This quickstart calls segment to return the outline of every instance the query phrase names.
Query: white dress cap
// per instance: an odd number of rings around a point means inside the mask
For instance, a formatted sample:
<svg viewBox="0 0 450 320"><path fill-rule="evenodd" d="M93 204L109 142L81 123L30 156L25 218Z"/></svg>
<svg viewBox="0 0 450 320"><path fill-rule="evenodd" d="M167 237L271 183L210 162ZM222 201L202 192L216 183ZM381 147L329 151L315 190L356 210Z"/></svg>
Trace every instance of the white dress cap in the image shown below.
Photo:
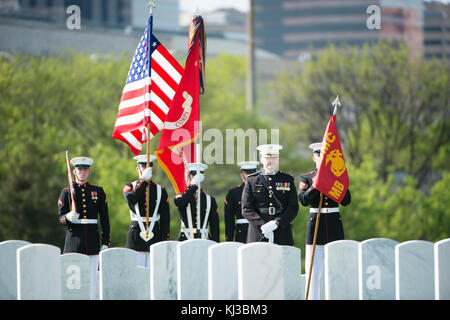
<svg viewBox="0 0 450 320"><path fill-rule="evenodd" d="M202 174L208 167L208 165L201 163L190 163L186 164L186 170L189 172L195 171L196 173L197 167Z"/></svg>
<svg viewBox="0 0 450 320"><path fill-rule="evenodd" d="M261 145L257 147L257 150L260 151L260 156L265 157L279 157L279 150L283 149L283 146L276 144L264 144L266 145Z"/></svg>
<svg viewBox="0 0 450 320"><path fill-rule="evenodd" d="M146 165L147 163L147 155L145 154L143 155L138 155L132 158L135 160L140 164L142 164ZM149 155L149 163L152 163L155 159L156 161L156 156L154 155Z"/></svg>
<svg viewBox="0 0 450 320"><path fill-rule="evenodd" d="M84 168L88 168L92 165L94 161L92 158L86 157L76 157L72 159L71 158L70 163L76 167Z"/></svg>
<svg viewBox="0 0 450 320"><path fill-rule="evenodd" d="M241 167L242 170L250 170L257 169L257 167L259 163L259 161L247 161L243 162L239 162L237 165Z"/></svg>
<svg viewBox="0 0 450 320"><path fill-rule="evenodd" d="M312 151L313 149L313 152L321 152L321 145L323 144L319 143L312 143L314 144L310 144L309 147Z"/></svg>

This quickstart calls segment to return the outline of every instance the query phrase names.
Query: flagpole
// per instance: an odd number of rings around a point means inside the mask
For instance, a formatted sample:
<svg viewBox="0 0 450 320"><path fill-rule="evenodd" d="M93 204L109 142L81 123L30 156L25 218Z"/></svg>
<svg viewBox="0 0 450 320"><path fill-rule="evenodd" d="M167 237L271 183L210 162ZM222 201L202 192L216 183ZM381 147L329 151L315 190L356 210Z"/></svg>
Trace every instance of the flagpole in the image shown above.
<svg viewBox="0 0 450 320"><path fill-rule="evenodd" d="M198 184L197 197L197 232L200 232L201 224L201 220L200 222L201 217L201 213L200 208L201 203L200 199L201 195L201 183ZM197 142L196 145L196 150L197 170L197 176L200 172L200 170L201 152L200 147L201 149L200 143Z"/></svg>
<svg viewBox="0 0 450 320"><path fill-rule="evenodd" d="M305 296L305 300L308 300L308 296L309 292L312 270L314 259L315 248L316 244L318 229L319 224L320 220L320 213L322 205L323 195L324 194L320 193L320 199L317 216L316 217L315 228L313 240L313 245L312 250L308 277L306 294Z"/></svg>
<svg viewBox="0 0 450 320"><path fill-rule="evenodd" d="M146 188L146 238L149 239L149 230L148 232L149 224L149 218L150 196L150 181ZM151 37L152 31L149 26L148 30L147 41L148 62L147 64L149 77L151 77L151 61L150 63L151 57ZM150 107L149 109L149 120L147 124L147 146L146 150L147 154L147 162L146 167L149 168L150 164L149 158L150 154L150 132L151 116ZM148 4L149 11L149 15L152 16L152 12L154 7L155 7L154 3L150 1ZM149 107L151 102L149 98ZM149 90L149 96L151 91Z"/></svg>

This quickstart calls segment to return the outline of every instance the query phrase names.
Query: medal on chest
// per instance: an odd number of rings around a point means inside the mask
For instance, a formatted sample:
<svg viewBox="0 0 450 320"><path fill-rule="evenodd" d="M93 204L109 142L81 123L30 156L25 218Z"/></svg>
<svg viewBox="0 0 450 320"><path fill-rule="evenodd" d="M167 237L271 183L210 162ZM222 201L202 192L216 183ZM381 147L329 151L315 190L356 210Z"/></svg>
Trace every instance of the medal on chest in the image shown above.
<svg viewBox="0 0 450 320"><path fill-rule="evenodd" d="M290 189L290 183L288 182L278 182L274 183L276 184L276 190L283 191L289 191Z"/></svg>

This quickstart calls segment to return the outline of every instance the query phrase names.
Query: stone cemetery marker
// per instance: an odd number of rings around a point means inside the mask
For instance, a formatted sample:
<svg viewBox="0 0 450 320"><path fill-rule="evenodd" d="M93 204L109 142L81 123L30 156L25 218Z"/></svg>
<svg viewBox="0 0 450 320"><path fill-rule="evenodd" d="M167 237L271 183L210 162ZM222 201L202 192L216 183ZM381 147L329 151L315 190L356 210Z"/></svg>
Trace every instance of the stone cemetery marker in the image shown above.
<svg viewBox="0 0 450 320"><path fill-rule="evenodd" d="M324 264L325 288L325 300L354 300L358 299L358 242L353 240L339 240L326 244L324 250L325 259Z"/></svg>
<svg viewBox="0 0 450 320"><path fill-rule="evenodd" d="M135 251L127 248L112 248L101 251L99 259L100 271L100 279L99 283L100 289L100 300L137 300L140 296L139 291L149 287L148 282L141 278L137 266L137 256Z"/></svg>
<svg viewBox="0 0 450 320"><path fill-rule="evenodd" d="M45 244L31 244L17 249L17 287L19 300L57 300L61 299L61 264L60 249L56 246Z"/></svg>
<svg viewBox="0 0 450 320"><path fill-rule="evenodd" d="M395 247L396 281L396 300L423 300L434 299L435 290L434 289L434 244L430 242L421 240L412 240L400 244Z"/></svg>
<svg viewBox="0 0 450 320"><path fill-rule="evenodd" d="M208 248L208 299L213 300L234 300L238 299L238 282L237 259L237 249L244 244L243 243L235 242L226 242L213 245Z"/></svg>
<svg viewBox="0 0 450 320"><path fill-rule="evenodd" d="M16 250L31 243L30 242L19 240L9 240L1 242L0 243L0 300L17 300L17 261L16 254Z"/></svg>
<svg viewBox="0 0 450 320"><path fill-rule="evenodd" d="M136 278L137 280L135 285L136 291L136 300L150 300L150 287L151 283L150 278L150 271L148 267L138 266L137 266L135 271L136 273Z"/></svg>
<svg viewBox="0 0 450 320"><path fill-rule="evenodd" d="M177 245L181 242L177 241L161 241L150 246L150 284L151 282L150 295L152 300L177 300Z"/></svg>
<svg viewBox="0 0 450 320"><path fill-rule="evenodd" d="M364 300L395 300L395 247L398 243L397 241L383 238L375 238L362 241L359 245L359 299Z"/></svg>
<svg viewBox="0 0 450 320"><path fill-rule="evenodd" d="M177 300L208 300L208 247L217 243L214 241L203 239L192 239L181 242L177 245Z"/></svg>
<svg viewBox="0 0 450 320"><path fill-rule="evenodd" d="M90 300L90 265L89 256L77 253L70 253L61 255L61 294L63 300Z"/></svg>
<svg viewBox="0 0 450 320"><path fill-rule="evenodd" d="M435 300L450 300L450 239L444 239L434 244L435 280Z"/></svg>
<svg viewBox="0 0 450 320"><path fill-rule="evenodd" d="M290 246L285 246L281 246L283 253L283 267L284 289L284 299L289 300L297 300L304 299L304 289L301 278L301 250L298 248Z"/></svg>
<svg viewBox="0 0 450 320"><path fill-rule="evenodd" d="M277 300L284 299L285 289L283 276L281 276L283 271L283 249L279 245L262 242L257 244L256 242L244 245L238 248L238 299L243 300Z"/></svg>

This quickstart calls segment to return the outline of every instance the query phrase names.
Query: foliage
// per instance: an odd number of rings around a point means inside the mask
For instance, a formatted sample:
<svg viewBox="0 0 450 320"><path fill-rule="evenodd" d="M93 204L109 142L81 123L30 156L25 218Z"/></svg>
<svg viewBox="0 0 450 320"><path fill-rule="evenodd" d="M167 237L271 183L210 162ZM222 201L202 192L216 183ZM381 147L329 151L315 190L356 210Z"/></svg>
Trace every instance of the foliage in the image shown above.
<svg viewBox="0 0 450 320"><path fill-rule="evenodd" d="M443 61L425 61L421 58L411 56L405 45L382 42L372 46L366 45L361 49L348 47L339 50L332 46L318 54L305 64L298 64L295 70L280 73L274 87L278 93L277 97L282 104L283 120L302 119L302 127L308 141L321 140L323 131L316 128L324 128L332 111L331 102L338 92L343 106L339 111L337 123L341 138L344 142L347 156L358 167L363 160L363 156L368 154L377 159L378 173L385 180L391 169L406 172L421 181L421 187L430 187L436 179L436 173L448 167L448 155L450 136L450 91L449 68ZM439 159L433 160L436 154L440 155Z"/></svg>
<svg viewBox="0 0 450 320"><path fill-rule="evenodd" d="M341 92L343 108L338 115L338 125L346 156L351 183L352 203L341 210L347 239L362 240L373 237L386 237L398 240L421 239L436 241L447 237L450 224L449 200L450 180L448 161L450 146L448 142L448 75L447 69L436 62L430 64L405 60L404 51L382 46L373 52L366 49L342 54L331 48L295 71L280 74L276 87L281 103L274 104L274 111L279 117L274 119L256 109L251 112L245 111L245 58L224 55L208 60L205 94L200 97L204 159L209 164L204 189L217 199L221 224L221 240L224 241L223 204L227 190L241 183L237 161L254 159L254 152L238 150L235 142L250 129L268 129L267 142L271 142L270 129L279 129L279 143L284 146L280 163L281 170L292 174L297 182L299 174L310 171L314 166L306 144L321 139L330 114L330 102L336 92ZM0 207L0 240L19 239L63 246L65 228L57 222L57 199L62 188L67 185L64 151L70 150L70 156L87 155L95 159L90 182L104 187L108 201L113 246L124 246L130 217L127 205L122 195L123 183L137 179L133 155L126 144L111 137L121 93L129 65L129 58L112 56L99 59L85 54L66 53L56 57L36 57L17 55L0 57ZM171 216L171 239L177 239L180 226L179 215L173 203L174 191L162 168L156 164L154 168L154 181L166 187L169 197ZM293 225L295 245L303 248L308 208L301 207ZM426 181L428 194L420 188L425 182L418 177L423 168L430 169L431 178ZM410 109L395 113L410 105L417 106L417 119L411 118ZM157 135L150 143L151 152L156 150L159 139ZM423 113L423 106L427 106L427 114ZM384 73L378 71L381 63Z"/></svg>

